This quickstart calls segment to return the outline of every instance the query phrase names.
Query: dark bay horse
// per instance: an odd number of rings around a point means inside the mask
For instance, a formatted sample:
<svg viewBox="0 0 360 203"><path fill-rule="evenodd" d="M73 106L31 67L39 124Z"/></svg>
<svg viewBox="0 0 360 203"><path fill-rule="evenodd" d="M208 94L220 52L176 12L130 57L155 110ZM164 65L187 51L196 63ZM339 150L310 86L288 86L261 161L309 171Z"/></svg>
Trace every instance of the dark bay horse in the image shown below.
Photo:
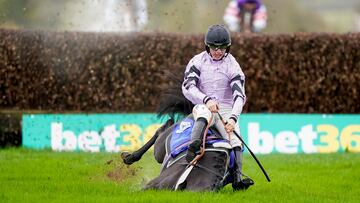
<svg viewBox="0 0 360 203"><path fill-rule="evenodd" d="M190 165L185 158L187 147L190 141L190 135L191 127L194 122L191 114L173 125L173 118L170 118L155 134L153 138L140 149L132 154L126 153L121 153L125 164L131 164L140 159L143 154L154 144L154 156L156 161L162 164L160 175L148 183L144 189L166 189L175 190L179 189L194 190L216 190L221 188L232 181L232 162L231 157L233 157L230 145L227 140L223 140L215 129L210 129L206 134L206 140L204 154L192 168L187 175L183 175ZM179 181L180 177L184 177L180 183Z"/></svg>
<svg viewBox="0 0 360 203"><path fill-rule="evenodd" d="M162 132L156 140L154 146L154 155L157 162L162 164L162 169L159 176L149 182L145 188L158 189L173 189L202 190L216 190L223 187L230 182L231 173L230 169L231 147L227 140L223 140L219 134L213 128L206 133L206 141L204 144L204 154L194 166L190 168L189 164L185 157L187 148L190 141L190 135L191 127L185 128L181 126L190 126L193 121L192 114L176 124L172 125ZM177 144L175 140L180 140Z"/></svg>

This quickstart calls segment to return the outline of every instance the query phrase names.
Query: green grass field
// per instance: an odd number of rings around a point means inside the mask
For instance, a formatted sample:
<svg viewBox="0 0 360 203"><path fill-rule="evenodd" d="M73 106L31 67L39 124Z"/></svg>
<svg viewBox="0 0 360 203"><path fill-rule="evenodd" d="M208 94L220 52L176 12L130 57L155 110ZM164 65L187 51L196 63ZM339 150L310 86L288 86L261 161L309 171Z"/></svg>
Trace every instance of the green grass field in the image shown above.
<svg viewBox="0 0 360 203"><path fill-rule="evenodd" d="M272 182L268 183L253 159L249 155L245 155L245 172L255 180L255 185L246 191L233 192L230 185L218 192L186 192L156 191L142 191L140 187L158 174L160 165L156 164L151 152L146 153L142 160L130 166L123 165L118 154L98 153L63 153L48 151L36 151L18 148L9 149L0 149L0 202L144 202L360 202L360 191L359 187L360 179L360 161L359 154L346 153L342 154L284 155L279 154L258 156L270 176Z"/></svg>

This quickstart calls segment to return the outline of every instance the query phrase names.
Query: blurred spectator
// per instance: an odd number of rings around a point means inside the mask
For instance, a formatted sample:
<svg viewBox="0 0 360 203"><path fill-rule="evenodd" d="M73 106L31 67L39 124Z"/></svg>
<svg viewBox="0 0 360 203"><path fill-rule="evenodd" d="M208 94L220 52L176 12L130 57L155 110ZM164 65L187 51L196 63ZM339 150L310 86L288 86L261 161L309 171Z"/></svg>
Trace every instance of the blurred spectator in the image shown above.
<svg viewBox="0 0 360 203"><path fill-rule="evenodd" d="M354 25L355 29L354 27L355 32L360 32L360 13L357 13L356 17L355 18L355 27Z"/></svg>
<svg viewBox="0 0 360 203"><path fill-rule="evenodd" d="M227 25L230 31L237 32L259 32L263 30L266 26L267 22L267 13L266 8L264 4L262 4L261 0L233 0L229 2L225 12L223 19Z"/></svg>

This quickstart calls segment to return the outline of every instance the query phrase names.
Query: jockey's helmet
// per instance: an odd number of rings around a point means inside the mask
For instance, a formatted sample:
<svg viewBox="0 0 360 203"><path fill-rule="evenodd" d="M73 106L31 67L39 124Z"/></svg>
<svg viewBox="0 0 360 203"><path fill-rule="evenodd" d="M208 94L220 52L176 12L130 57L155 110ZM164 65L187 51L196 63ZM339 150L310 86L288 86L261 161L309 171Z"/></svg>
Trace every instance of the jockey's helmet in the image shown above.
<svg viewBox="0 0 360 203"><path fill-rule="evenodd" d="M215 47L222 48L220 49L226 48L226 53L228 53L230 48L231 43L231 39L229 31L222 25L213 25L209 27L208 30L205 35L205 41L204 39L205 45L205 47L208 53L210 47Z"/></svg>

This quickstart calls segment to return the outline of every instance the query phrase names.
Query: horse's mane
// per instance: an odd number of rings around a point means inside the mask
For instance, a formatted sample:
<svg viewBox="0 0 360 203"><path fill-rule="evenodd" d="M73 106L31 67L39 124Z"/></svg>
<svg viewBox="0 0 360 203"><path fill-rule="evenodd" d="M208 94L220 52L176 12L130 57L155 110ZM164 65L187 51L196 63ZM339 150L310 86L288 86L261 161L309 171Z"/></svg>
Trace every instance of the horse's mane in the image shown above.
<svg viewBox="0 0 360 203"><path fill-rule="evenodd" d="M180 72L168 71L164 73L166 80L171 81L169 85L165 85L165 87L162 87L160 98L160 101L157 107L157 113L159 117L165 116L167 115L171 117L175 121L176 121L187 115L191 113L194 106L190 101L185 98L182 92L182 88L181 88L184 76L184 72L178 73Z"/></svg>

